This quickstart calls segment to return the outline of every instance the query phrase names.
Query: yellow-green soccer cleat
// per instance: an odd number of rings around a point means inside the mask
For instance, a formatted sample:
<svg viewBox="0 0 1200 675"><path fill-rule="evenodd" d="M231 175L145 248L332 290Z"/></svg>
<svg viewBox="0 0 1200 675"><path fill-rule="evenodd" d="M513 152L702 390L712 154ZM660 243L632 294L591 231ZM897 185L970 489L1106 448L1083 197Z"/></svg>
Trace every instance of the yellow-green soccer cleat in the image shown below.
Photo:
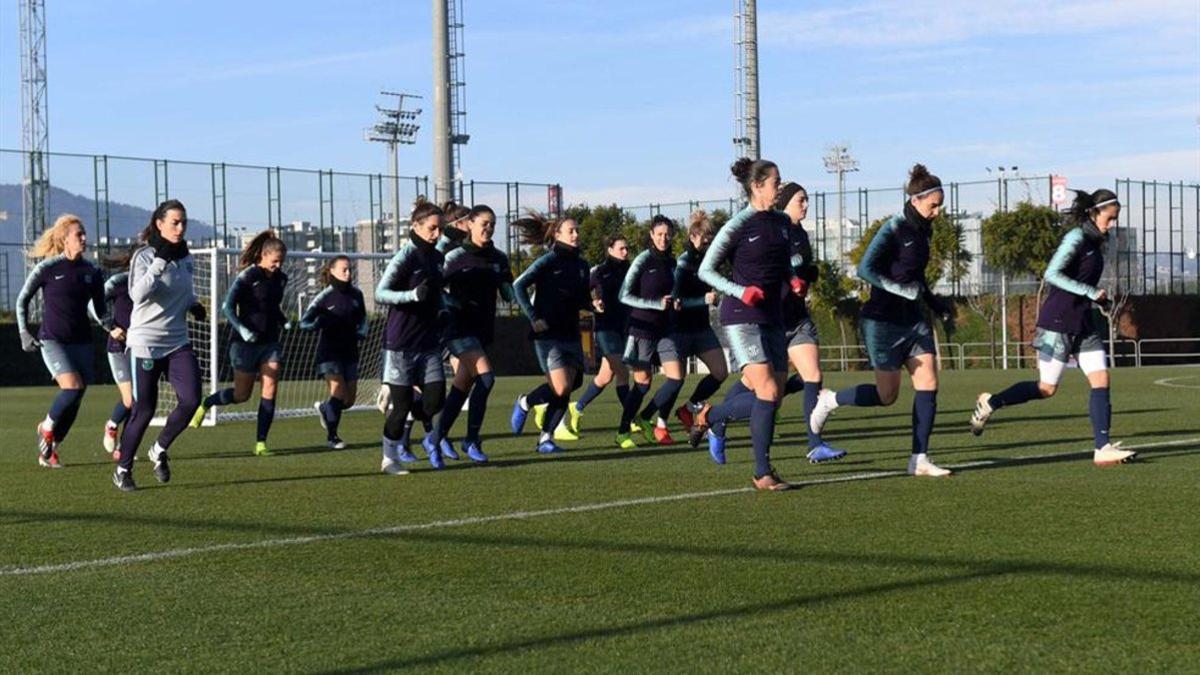
<svg viewBox="0 0 1200 675"><path fill-rule="evenodd" d="M273 454L268 448L265 442L261 441L257 441L255 446L254 455L257 456L270 456Z"/></svg>
<svg viewBox="0 0 1200 675"><path fill-rule="evenodd" d="M564 421L569 431L577 437L580 435L581 425L581 421L583 413L579 411L575 402L568 403L567 416Z"/></svg>
<svg viewBox="0 0 1200 675"><path fill-rule="evenodd" d="M615 444L622 449L636 449L638 446L630 434L616 434Z"/></svg>
<svg viewBox="0 0 1200 675"><path fill-rule="evenodd" d="M638 419L638 424L641 432L649 444L654 445L658 444L658 440L656 434L656 422L652 419Z"/></svg>
<svg viewBox="0 0 1200 675"><path fill-rule="evenodd" d="M196 410L192 418L189 423L189 428L199 428L202 424L204 419L207 414L209 408L202 402Z"/></svg>
<svg viewBox="0 0 1200 675"><path fill-rule="evenodd" d="M579 440L579 436L571 431L567 426L565 419L556 428L553 434L553 439L556 441L566 441L571 442Z"/></svg>
<svg viewBox="0 0 1200 675"><path fill-rule="evenodd" d="M536 429L540 431L543 426L548 405L549 404L540 404L533 406L534 420Z"/></svg>

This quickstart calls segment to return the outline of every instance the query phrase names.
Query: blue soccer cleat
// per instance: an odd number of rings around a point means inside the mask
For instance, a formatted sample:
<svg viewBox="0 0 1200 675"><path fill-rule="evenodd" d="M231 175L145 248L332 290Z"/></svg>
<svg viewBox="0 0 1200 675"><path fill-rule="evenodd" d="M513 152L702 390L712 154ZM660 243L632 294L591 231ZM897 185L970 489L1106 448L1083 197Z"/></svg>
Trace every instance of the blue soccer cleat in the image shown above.
<svg viewBox="0 0 1200 675"><path fill-rule="evenodd" d="M436 470L440 470L445 466L440 451L434 443L431 435L427 435L423 440L421 444L423 449L427 454L431 467Z"/></svg>
<svg viewBox="0 0 1200 675"><path fill-rule="evenodd" d="M406 446L401 446L401 449L396 453L396 457L400 462L407 463L413 463L418 461L418 459L414 453Z"/></svg>
<svg viewBox="0 0 1200 675"><path fill-rule="evenodd" d="M519 396L514 403L510 421L512 431L514 435L521 435L529 411L522 408L521 403L523 397Z"/></svg>
<svg viewBox="0 0 1200 675"><path fill-rule="evenodd" d="M817 464L839 460L846 456L847 452L833 447L823 442L809 451L806 456L810 463Z"/></svg>
<svg viewBox="0 0 1200 675"><path fill-rule="evenodd" d="M705 435L708 441L709 451L711 459L720 466L726 464L725 448L726 440L724 436L719 436L710 428Z"/></svg>
<svg viewBox="0 0 1200 675"><path fill-rule="evenodd" d="M487 463L489 460L488 456L482 451L481 444L476 441L467 441L464 446L467 456L474 462L480 464Z"/></svg>
<svg viewBox="0 0 1200 675"><path fill-rule="evenodd" d="M551 454L560 453L564 451L562 447L558 445L552 440L547 440L539 444L536 449L537 452L543 454Z"/></svg>
<svg viewBox="0 0 1200 675"><path fill-rule="evenodd" d="M440 443L440 451L442 456L448 459L456 461L461 460L460 456L449 439L443 438Z"/></svg>

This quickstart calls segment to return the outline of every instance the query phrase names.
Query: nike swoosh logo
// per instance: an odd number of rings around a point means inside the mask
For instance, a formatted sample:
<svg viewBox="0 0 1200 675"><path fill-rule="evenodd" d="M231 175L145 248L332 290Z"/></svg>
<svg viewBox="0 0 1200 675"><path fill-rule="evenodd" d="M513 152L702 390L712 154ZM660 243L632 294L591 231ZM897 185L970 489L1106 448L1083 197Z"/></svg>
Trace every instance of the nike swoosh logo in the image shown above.
<svg viewBox="0 0 1200 675"><path fill-rule="evenodd" d="M56 280L60 280L64 278L66 276L64 275L55 275L54 278Z"/></svg>
<svg viewBox="0 0 1200 675"><path fill-rule="evenodd" d="M1088 251L1086 254L1086 256L1092 256L1094 253L1094 251Z"/></svg>
<svg viewBox="0 0 1200 675"><path fill-rule="evenodd" d="M560 275L562 272L562 270L557 270L552 273L555 275Z"/></svg>
<svg viewBox="0 0 1200 675"><path fill-rule="evenodd" d="M757 236L751 237L747 240L752 243L761 237L761 235Z"/></svg>
<svg viewBox="0 0 1200 675"><path fill-rule="evenodd" d="M909 242L904 242L903 246L908 247L910 246L915 242L911 241L907 241Z"/></svg>
<svg viewBox="0 0 1200 675"><path fill-rule="evenodd" d="M336 311L336 306L327 306L326 309L330 311Z"/></svg>

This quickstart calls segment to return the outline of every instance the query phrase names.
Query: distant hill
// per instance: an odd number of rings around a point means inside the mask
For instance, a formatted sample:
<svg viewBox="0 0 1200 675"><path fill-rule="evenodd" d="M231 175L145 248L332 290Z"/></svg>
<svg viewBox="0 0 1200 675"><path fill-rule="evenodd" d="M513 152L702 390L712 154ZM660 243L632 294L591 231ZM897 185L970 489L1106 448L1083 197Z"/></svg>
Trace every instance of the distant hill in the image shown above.
<svg viewBox="0 0 1200 675"><path fill-rule="evenodd" d="M96 203L92 198L71 193L59 188L50 187L48 215L51 222L61 213L74 213L82 219L87 227L92 242L97 242L103 234L95 231L96 219ZM23 240L21 230L23 220L22 189L20 185L0 184L0 211L7 211L7 219L0 221L0 242L8 244L19 243ZM108 207L110 232L112 237L132 237L141 231L149 221L152 211L141 207L110 201ZM211 236L212 228L207 222L189 219L188 238L197 239Z"/></svg>

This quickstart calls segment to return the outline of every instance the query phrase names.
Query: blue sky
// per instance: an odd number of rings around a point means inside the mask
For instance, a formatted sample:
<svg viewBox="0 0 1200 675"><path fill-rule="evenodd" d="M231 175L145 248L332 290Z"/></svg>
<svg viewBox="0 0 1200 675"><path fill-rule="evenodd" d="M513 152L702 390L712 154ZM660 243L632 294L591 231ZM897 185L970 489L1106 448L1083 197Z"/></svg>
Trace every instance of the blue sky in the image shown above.
<svg viewBox="0 0 1200 675"><path fill-rule="evenodd" d="M848 142L862 166L852 185L898 185L913 160L923 161L946 180L983 179L985 166L1017 165L1027 173L1064 172L1075 185L1107 185L1120 176L1200 181L1200 5L1194 0L991 0L987 2L876 1L794 2L759 2L764 155L780 163L786 176L818 189L832 184L820 160L829 143ZM50 130L52 150L377 172L386 170L384 148L361 140L382 87L430 95L430 2L311 1L267 2L112 0L51 0L47 3ZM725 197L731 189L726 170L732 155L732 2L465 0L468 132L463 171L469 179L560 181L569 201L636 203ZM10 0L0 10L0 147L20 148L18 4ZM427 112L418 144L402 151L401 173L429 174L431 117Z"/></svg>

